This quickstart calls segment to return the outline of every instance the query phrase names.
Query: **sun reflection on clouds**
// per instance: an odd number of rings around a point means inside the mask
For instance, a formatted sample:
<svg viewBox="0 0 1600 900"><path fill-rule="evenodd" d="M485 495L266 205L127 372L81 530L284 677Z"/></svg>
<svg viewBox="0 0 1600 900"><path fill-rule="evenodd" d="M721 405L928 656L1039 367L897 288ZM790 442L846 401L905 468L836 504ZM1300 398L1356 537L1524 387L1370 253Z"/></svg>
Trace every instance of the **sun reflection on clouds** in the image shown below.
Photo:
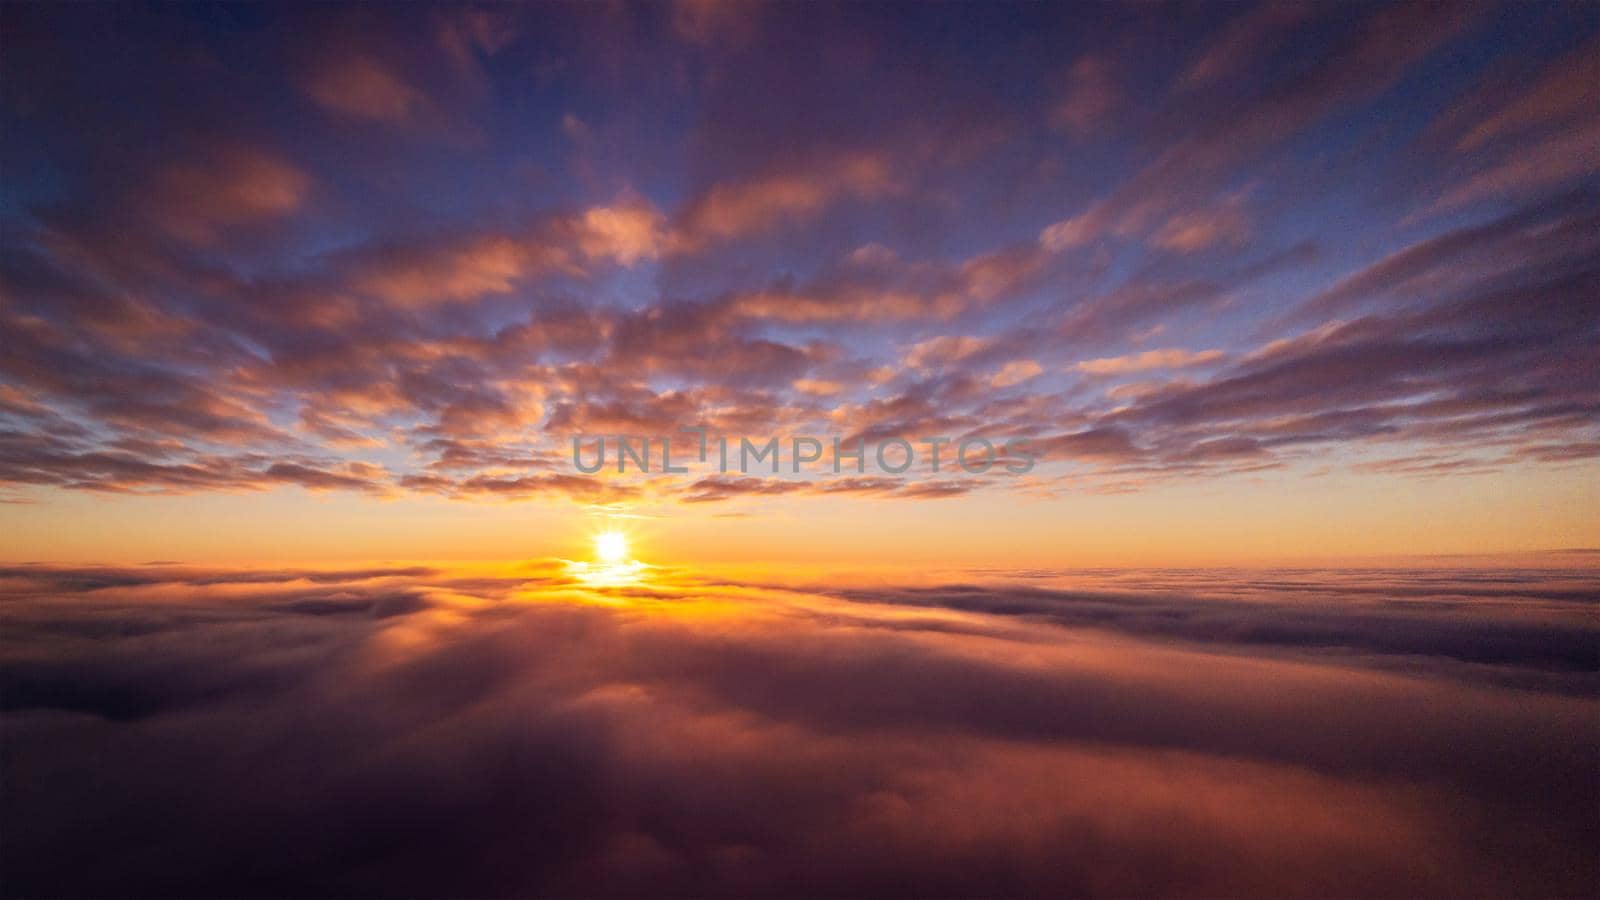
<svg viewBox="0 0 1600 900"><path fill-rule="evenodd" d="M644 574L650 567L636 560L630 560L625 562L604 562L568 561L569 571L572 576L584 584L593 587L617 587L637 585L644 581Z"/></svg>

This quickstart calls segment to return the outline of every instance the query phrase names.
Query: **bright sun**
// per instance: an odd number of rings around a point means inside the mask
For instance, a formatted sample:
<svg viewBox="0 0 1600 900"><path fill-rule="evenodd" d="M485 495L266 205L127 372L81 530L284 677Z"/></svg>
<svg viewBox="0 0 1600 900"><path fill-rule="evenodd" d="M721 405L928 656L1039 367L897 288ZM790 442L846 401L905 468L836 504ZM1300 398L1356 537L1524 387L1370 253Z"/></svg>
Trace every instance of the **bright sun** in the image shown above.
<svg viewBox="0 0 1600 900"><path fill-rule="evenodd" d="M627 543L625 535L616 531L609 531L596 535L595 544L596 555L599 561L608 565L617 565L626 561L628 553Z"/></svg>

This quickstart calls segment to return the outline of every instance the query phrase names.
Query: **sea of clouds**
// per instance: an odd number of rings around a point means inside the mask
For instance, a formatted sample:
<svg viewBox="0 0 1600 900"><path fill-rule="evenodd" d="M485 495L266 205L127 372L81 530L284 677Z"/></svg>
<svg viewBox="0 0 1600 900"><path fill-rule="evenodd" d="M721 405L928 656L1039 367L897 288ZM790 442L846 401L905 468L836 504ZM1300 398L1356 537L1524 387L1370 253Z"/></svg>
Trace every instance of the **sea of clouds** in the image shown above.
<svg viewBox="0 0 1600 900"><path fill-rule="evenodd" d="M0 695L4 709L0 881L7 896L1275 896L1580 896L1600 885L1600 583L1591 572L1503 570L961 572L948 577L769 579L655 568L631 585L598 587L557 560L492 569L419 566L298 570L27 566L0 569Z"/></svg>

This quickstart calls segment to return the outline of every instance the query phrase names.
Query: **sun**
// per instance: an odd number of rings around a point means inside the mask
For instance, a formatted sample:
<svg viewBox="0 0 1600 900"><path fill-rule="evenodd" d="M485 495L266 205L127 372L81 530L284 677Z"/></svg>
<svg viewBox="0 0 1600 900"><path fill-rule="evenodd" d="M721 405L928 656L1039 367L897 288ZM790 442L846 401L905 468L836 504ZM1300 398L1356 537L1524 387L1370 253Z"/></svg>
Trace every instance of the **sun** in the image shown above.
<svg viewBox="0 0 1600 900"><path fill-rule="evenodd" d="M628 549L626 536L622 533L617 531L606 531L595 536L595 550L598 561L607 565L617 565L626 561L628 557Z"/></svg>
<svg viewBox="0 0 1600 900"><path fill-rule="evenodd" d="M591 533L594 547L592 561L568 561L569 569L578 580L587 585L599 588L617 588L635 585L641 582L649 566L633 558L628 532L620 529L612 528Z"/></svg>

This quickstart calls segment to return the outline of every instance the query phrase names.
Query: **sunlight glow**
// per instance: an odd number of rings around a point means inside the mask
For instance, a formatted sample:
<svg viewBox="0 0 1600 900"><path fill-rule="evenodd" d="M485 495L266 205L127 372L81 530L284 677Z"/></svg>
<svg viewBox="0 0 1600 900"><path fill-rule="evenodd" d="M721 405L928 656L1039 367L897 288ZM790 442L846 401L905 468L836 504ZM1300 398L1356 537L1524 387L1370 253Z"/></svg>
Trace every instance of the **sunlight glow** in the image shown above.
<svg viewBox="0 0 1600 900"><path fill-rule="evenodd" d="M618 565L626 561L628 556L627 538L619 531L608 531L597 535L595 539L595 547L597 559L605 565Z"/></svg>
<svg viewBox="0 0 1600 900"><path fill-rule="evenodd" d="M568 563L570 572L583 583L592 587L622 587L639 583L643 572L649 567L632 558L627 534L619 530L612 529L593 534L594 562L573 561Z"/></svg>

